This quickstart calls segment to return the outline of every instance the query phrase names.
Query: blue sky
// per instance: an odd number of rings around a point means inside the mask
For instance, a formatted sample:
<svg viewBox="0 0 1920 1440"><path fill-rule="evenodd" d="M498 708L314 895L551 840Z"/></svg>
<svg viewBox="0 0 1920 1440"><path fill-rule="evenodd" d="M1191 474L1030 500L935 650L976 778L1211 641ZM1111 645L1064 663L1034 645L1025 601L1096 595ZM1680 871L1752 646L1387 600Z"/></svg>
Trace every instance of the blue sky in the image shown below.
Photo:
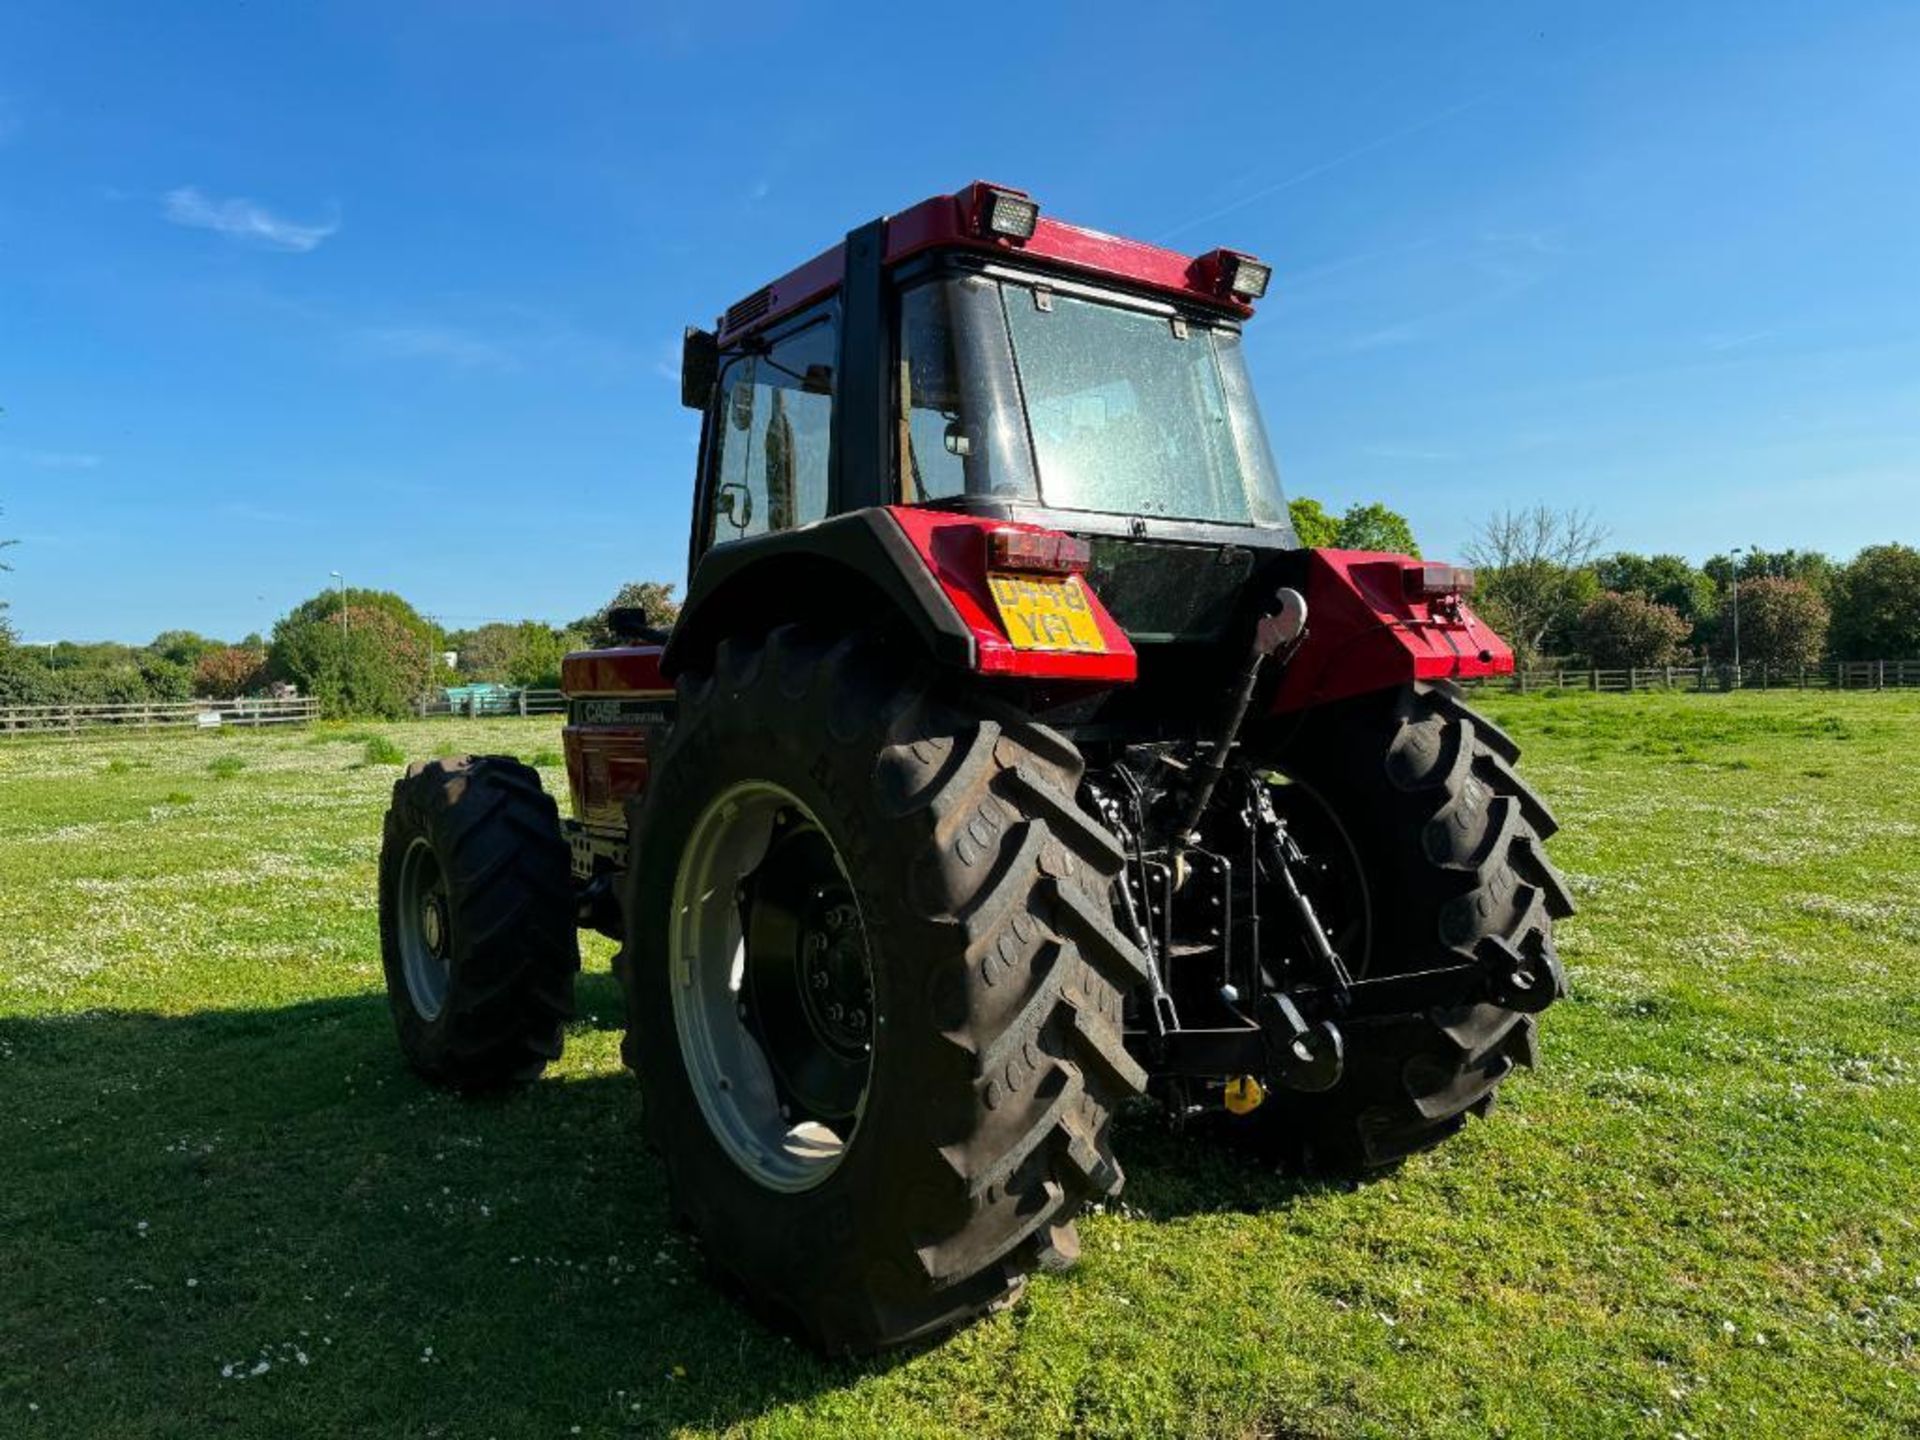
<svg viewBox="0 0 1920 1440"><path fill-rule="evenodd" d="M448 623L587 612L627 578L683 578L695 419L677 407L677 335L871 216L983 176L1029 188L1054 216L1195 251L1225 243L1275 262L1274 294L1248 332L1250 356L1288 488L1342 506L1378 497L1409 513L1430 554L1457 551L1478 519L1506 504L1592 505L1620 547L1705 554L1742 543L1852 550L1920 530L1920 5L1892 4L1163 6L672 6L511 3L91 5L13 0L0 57L0 535L20 538L0 588L26 638L145 638L177 625L230 637L260 629L341 569L352 583L396 589Z"/></svg>

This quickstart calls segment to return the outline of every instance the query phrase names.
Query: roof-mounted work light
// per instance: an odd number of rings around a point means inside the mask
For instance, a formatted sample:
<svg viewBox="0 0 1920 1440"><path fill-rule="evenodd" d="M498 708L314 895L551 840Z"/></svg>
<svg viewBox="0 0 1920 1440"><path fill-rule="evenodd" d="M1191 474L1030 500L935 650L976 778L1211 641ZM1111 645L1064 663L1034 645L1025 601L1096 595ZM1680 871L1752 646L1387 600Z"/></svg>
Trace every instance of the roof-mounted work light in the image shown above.
<svg viewBox="0 0 1920 1440"><path fill-rule="evenodd" d="M1005 239L1017 244L1031 239L1036 230L1039 213L1038 203L1022 192L981 183L975 186L975 212L972 218L976 232L985 237Z"/></svg>
<svg viewBox="0 0 1920 1440"><path fill-rule="evenodd" d="M1230 260L1226 285L1230 293L1245 300L1256 300L1265 296L1271 277L1271 267L1250 257L1242 255L1232 255Z"/></svg>
<svg viewBox="0 0 1920 1440"><path fill-rule="evenodd" d="M1220 295L1244 302L1258 300L1266 294L1271 278L1271 266L1243 253L1222 249L1217 249L1199 257L1194 261L1193 272L1199 280Z"/></svg>

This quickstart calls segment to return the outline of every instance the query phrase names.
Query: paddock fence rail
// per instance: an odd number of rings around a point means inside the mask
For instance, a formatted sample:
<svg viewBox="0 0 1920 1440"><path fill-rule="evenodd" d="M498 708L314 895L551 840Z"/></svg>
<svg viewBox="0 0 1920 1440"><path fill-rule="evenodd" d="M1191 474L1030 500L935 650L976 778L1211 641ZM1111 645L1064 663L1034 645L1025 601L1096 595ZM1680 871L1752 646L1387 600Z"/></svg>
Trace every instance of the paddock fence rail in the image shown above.
<svg viewBox="0 0 1920 1440"><path fill-rule="evenodd" d="M1617 669L1532 669L1468 684L1523 693L1550 690L1583 690L1599 693L1621 693L1648 690L1725 693L1740 690L1877 690L1920 688L1920 659L1828 663L1823 665L1791 666L1754 663L1741 665L1715 664Z"/></svg>
<svg viewBox="0 0 1920 1440"><path fill-rule="evenodd" d="M1817 690L1876 691L1920 688L1920 659L1832 663L1812 666L1742 665L1696 665L1622 669L1526 669L1512 675L1465 682L1468 686L1525 693L1544 691L1729 693L1738 690ZM320 701L310 697L0 707L0 737L48 736L308 725L320 719ZM566 696L554 689L524 689L421 701L415 708L420 717L550 716L567 712Z"/></svg>
<svg viewBox="0 0 1920 1440"><path fill-rule="evenodd" d="M163 730L245 728L309 724L319 718L319 702L309 696L286 699L250 699L21 706L0 708L0 736L75 736L102 732L139 733Z"/></svg>

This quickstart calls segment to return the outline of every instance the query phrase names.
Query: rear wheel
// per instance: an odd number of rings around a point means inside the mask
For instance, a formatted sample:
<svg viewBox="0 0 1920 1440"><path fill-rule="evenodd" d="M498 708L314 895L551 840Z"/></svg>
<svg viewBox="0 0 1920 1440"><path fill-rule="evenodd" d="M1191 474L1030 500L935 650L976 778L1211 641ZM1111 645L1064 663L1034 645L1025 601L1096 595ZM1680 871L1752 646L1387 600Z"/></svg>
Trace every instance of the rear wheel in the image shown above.
<svg viewBox="0 0 1920 1440"><path fill-rule="evenodd" d="M385 825L380 867L380 931L389 1001L404 1054L416 1071L437 1084L481 1089L533 1079L561 1053L562 1027L572 1012L573 983L579 964L568 848L559 829L557 810L533 769L507 757L481 756L416 763L396 785Z"/></svg>
<svg viewBox="0 0 1920 1440"><path fill-rule="evenodd" d="M665 1157L676 1213L702 1236L709 1260L762 1314L831 1351L866 1351L935 1333L1011 1298L1030 1269L1071 1259L1075 1211L1121 1185L1107 1140L1111 1107L1145 1080L1121 1046L1120 996L1144 975L1144 960L1111 924L1109 890L1122 858L1116 843L1074 804L1081 763L1073 746L1018 711L895 662L875 640L808 636L790 626L761 641L723 643L711 673L680 677L680 714L636 821L621 972L629 1007L628 1060L641 1075L648 1134Z"/></svg>
<svg viewBox="0 0 1920 1440"><path fill-rule="evenodd" d="M1414 685L1312 711L1292 734L1255 755L1291 781L1274 790L1276 805L1317 869L1307 885L1318 913L1356 979L1470 964L1482 969L1489 1000L1342 1022L1346 1069L1334 1088L1317 1094L1277 1093L1249 1116L1228 1122L1233 1131L1318 1168L1351 1170L1383 1167L1440 1142L1492 1107L1497 1087L1512 1068L1535 1061L1535 1013L1565 991L1551 926L1574 909L1565 884L1546 858L1542 843L1557 827L1551 812L1512 769L1519 749L1502 731L1469 709L1452 686Z"/></svg>

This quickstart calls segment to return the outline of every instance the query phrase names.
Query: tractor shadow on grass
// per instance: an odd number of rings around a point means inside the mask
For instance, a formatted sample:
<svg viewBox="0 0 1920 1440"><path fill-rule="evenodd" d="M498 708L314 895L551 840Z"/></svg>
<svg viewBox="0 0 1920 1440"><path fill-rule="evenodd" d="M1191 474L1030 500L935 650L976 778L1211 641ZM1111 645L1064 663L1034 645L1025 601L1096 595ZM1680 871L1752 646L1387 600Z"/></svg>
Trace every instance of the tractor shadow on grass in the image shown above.
<svg viewBox="0 0 1920 1440"><path fill-rule="evenodd" d="M61 1395L69 1433L524 1435L660 1434L681 1426L727 1427L850 1385L905 1358L832 1363L761 1327L708 1280L694 1247L670 1226L663 1174L638 1137L638 1087L626 1073L551 1077L518 1093L461 1099L423 1087L400 1062L384 997L369 995L268 1009L166 1015L99 1011L53 1018L0 1017L0 1276L0 1388Z"/></svg>
<svg viewBox="0 0 1920 1440"><path fill-rule="evenodd" d="M1372 1181L1299 1172L1251 1150L1205 1119L1177 1128L1157 1104L1140 1100L1116 1117L1113 1146L1128 1179L1119 1203L1128 1213L1155 1220L1210 1213L1259 1213L1283 1210L1306 1197L1352 1190Z"/></svg>
<svg viewBox="0 0 1920 1440"><path fill-rule="evenodd" d="M261 1009L166 1015L98 1011L52 1018L0 1018L6 1164L0 1167L0 1263L12 1300L0 1316L0 1355L34 1384L105 1408L69 1419L127 1433L198 1434L219 1425L243 1434L380 1433L657 1433L681 1426L725 1427L850 1386L911 1359L912 1350L861 1362L830 1362L763 1328L709 1281L694 1247L670 1226L663 1174L638 1137L638 1088L627 1074L557 1075L515 1094L461 1099L423 1087L399 1060L383 995L369 995ZM1271 1209L1322 1186L1265 1170L1142 1111L1120 1120L1127 1208L1156 1218L1200 1211ZM583 1044L615 1013L609 977L583 977Z"/></svg>

